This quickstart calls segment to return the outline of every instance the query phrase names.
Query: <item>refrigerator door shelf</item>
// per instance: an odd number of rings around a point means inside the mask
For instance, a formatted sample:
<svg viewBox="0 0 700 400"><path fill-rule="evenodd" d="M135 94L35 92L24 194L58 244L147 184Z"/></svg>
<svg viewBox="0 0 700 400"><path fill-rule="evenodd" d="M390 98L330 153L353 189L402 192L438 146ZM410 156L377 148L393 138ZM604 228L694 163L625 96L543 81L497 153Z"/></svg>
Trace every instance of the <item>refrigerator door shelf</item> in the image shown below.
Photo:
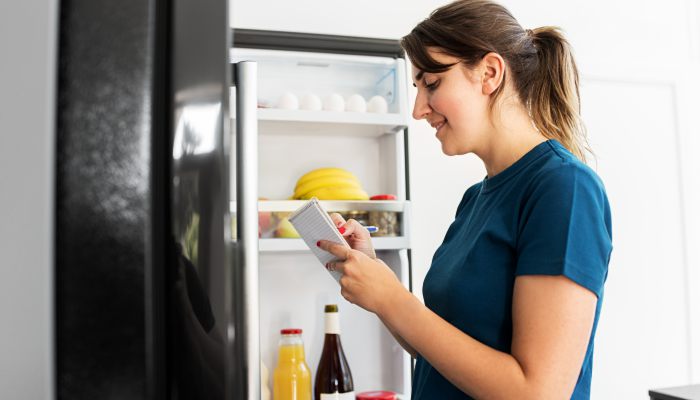
<svg viewBox="0 0 700 400"><path fill-rule="evenodd" d="M310 135L317 134L321 135L378 137L387 134L394 134L402 131L407 128L409 122L406 117L399 114L382 114L349 112L264 109L257 110L260 134L267 135ZM234 111L231 119L236 120Z"/></svg>

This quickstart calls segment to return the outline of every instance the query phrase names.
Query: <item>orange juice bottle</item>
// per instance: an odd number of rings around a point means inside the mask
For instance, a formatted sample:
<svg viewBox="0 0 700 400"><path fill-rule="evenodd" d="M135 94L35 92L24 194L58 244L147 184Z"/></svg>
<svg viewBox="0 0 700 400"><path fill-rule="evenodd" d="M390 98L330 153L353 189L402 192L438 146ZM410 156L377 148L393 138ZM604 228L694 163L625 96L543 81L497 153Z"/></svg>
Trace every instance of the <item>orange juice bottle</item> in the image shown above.
<svg viewBox="0 0 700 400"><path fill-rule="evenodd" d="M279 344L278 362L273 375L273 400L311 400L311 395L312 391L310 370L305 361L305 355L303 342L301 337L302 329L282 329Z"/></svg>

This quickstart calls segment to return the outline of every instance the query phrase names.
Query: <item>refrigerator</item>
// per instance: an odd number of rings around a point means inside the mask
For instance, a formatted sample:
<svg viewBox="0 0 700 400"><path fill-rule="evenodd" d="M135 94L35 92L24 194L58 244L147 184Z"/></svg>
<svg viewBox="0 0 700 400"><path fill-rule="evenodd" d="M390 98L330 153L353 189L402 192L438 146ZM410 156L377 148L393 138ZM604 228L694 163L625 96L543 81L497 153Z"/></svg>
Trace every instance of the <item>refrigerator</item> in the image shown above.
<svg viewBox="0 0 700 400"><path fill-rule="evenodd" d="M392 201L324 201L324 207L337 212L396 216L396 235L375 238L376 251L410 290L411 284L407 128L408 115L406 64L397 41L299 33L230 29L226 0L156 0L120 3L97 1L60 3L56 123L55 244L55 388L58 399L260 399L262 391L261 363L273 372L280 328L302 328L308 363L314 373L323 341L323 305L339 303L343 343L358 391L384 389L410 396L411 361L376 317L342 300L338 286L299 239L278 237L278 227L262 226L268 216L278 223L303 201L290 199L298 176L315 168L340 167L355 173L369 194L392 193L398 198ZM301 99L312 93L323 101L331 95L372 97L381 95L386 103L385 113L285 109L279 99L292 92Z"/></svg>

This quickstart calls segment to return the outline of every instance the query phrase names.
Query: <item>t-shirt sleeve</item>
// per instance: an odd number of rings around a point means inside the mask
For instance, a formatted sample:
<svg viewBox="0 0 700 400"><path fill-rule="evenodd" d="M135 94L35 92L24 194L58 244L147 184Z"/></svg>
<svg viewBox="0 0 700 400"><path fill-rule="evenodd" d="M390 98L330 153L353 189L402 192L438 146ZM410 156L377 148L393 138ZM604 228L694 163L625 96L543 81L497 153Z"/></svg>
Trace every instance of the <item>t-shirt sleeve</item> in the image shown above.
<svg viewBox="0 0 700 400"><path fill-rule="evenodd" d="M518 229L519 233L516 246L517 256L516 275L563 275L580 285L595 293L599 298L602 294L603 285L607 276L609 260L612 248L612 237L610 208L604 188L598 177L592 171L570 164L566 164L561 167L544 172L535 182L522 208Z"/></svg>

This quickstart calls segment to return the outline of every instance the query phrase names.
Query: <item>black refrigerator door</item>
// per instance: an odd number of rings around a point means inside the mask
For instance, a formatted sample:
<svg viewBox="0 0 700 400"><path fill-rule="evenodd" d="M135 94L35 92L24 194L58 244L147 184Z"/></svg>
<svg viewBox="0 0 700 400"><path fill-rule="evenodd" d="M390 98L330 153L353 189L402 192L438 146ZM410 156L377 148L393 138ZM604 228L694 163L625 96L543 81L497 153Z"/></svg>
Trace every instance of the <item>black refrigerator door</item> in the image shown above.
<svg viewBox="0 0 700 400"><path fill-rule="evenodd" d="M59 399L123 398L128 399L163 398L165 355L161 329L154 322L164 319L164 279L157 285L153 280L165 263L166 226L165 165L162 160L167 147L165 63L168 13L164 2L154 0L115 2L104 0L78 1L60 1L56 127L55 315L56 339L56 392Z"/></svg>
<svg viewBox="0 0 700 400"><path fill-rule="evenodd" d="M241 399L245 383L235 379L242 369L234 344L237 339L234 322L245 318L234 288L236 260L230 235L228 161L228 98L231 71L228 64L229 32L227 0L156 0L113 2L102 0L78 1L60 1L56 161L56 380L58 399Z"/></svg>
<svg viewBox="0 0 700 400"><path fill-rule="evenodd" d="M228 253L232 248L229 212L229 126L228 100L231 78L228 63L228 9L226 0L175 0L172 9L170 69L171 99L170 175L171 237L175 257L166 267L168 303L168 364L172 367L170 385L173 399L225 399L241 398L233 393L241 386L233 383L234 363L232 342L235 338L232 326L232 304L238 301L233 295L232 257Z"/></svg>

